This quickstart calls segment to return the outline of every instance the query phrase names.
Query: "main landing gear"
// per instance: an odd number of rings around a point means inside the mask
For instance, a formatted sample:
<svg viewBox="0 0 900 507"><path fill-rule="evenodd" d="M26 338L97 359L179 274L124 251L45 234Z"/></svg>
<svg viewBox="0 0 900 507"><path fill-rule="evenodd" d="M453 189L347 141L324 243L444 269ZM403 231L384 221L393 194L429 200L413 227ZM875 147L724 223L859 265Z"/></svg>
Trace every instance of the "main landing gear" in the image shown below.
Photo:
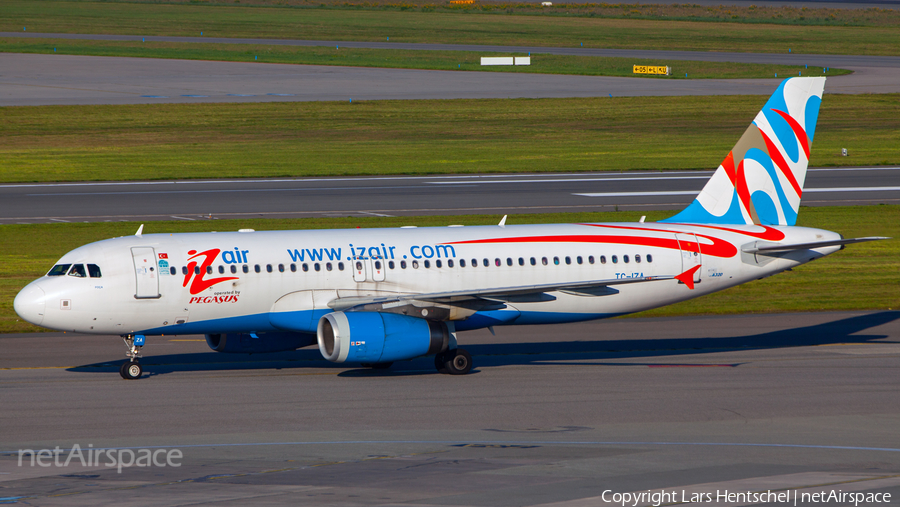
<svg viewBox="0 0 900 507"><path fill-rule="evenodd" d="M129 359L122 364L119 371L123 379L132 380L140 378L143 372L142 367L139 362L141 355L141 349L144 345L145 337L142 335L126 335L122 337L126 347L126 355Z"/></svg>
<svg viewBox="0 0 900 507"><path fill-rule="evenodd" d="M470 354L463 349L458 348L449 350L437 354L434 359L436 368L439 373L445 373L453 375L463 375L469 373L472 368L472 359Z"/></svg>

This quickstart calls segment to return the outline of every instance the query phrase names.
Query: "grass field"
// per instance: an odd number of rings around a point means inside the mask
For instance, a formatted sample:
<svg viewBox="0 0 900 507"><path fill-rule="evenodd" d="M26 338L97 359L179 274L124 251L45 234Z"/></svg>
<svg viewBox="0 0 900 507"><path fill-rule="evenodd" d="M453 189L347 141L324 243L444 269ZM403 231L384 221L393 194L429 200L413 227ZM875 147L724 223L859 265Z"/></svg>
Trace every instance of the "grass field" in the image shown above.
<svg viewBox="0 0 900 507"><path fill-rule="evenodd" d="M780 275L733 288L723 292L637 315L669 315L874 309L900 308L900 240L889 240L851 246L828 257ZM41 329L18 320L11 307L15 294L30 281L41 276L66 252L85 243L107 238L133 234L138 223L89 223L83 224L0 225L0 333L40 331ZM251 227L258 230L372 227L396 227L404 225L439 226L450 224L481 225L496 224L497 216L330 218L278 220L220 220L213 222L154 222L145 225L144 233L218 231ZM900 237L900 206L802 208L798 225L830 229L851 237L878 235ZM564 223L598 221L636 221L642 213L652 221L670 216L672 212L620 212L529 215L512 216L507 223Z"/></svg>
<svg viewBox="0 0 900 507"><path fill-rule="evenodd" d="M55 39L25 39L0 37L0 52L159 58L248 62L446 70L640 77L650 79L765 78L794 76L800 73L805 76L831 76L849 74L849 70L830 68L827 73L822 67L807 68L803 65L792 66L714 62L655 60L564 55L533 55L530 66L480 66L480 58L484 56L510 56L510 53L384 49L359 49L330 47L299 47L295 46L189 43L100 41ZM633 74L633 65L669 66L672 70L670 77Z"/></svg>
<svg viewBox="0 0 900 507"><path fill-rule="evenodd" d="M646 169L712 169L717 167L763 105L767 97L729 96L721 97L666 97L557 99L306 102L222 104L164 104L154 105L6 107L0 124L0 181L6 182L341 175L535 172ZM895 164L900 162L900 95L828 95L826 90L810 158L814 166ZM850 157L840 156L841 147L849 150Z"/></svg>
<svg viewBox="0 0 900 507"><path fill-rule="evenodd" d="M763 18L754 18L749 9L733 15L714 8L704 11L716 19L728 16L729 21L674 21L663 13L652 15L653 9L614 4L612 18L576 12L562 13L555 8L545 16L542 11L516 9L516 4L479 5L475 8L449 9L403 2L384 6L377 3L318 2L257 6L238 4L192 3L188 4L29 0L5 0L0 31L28 31L44 33L96 33L146 35L172 35L234 37L377 41L484 44L619 48L788 53L900 55L900 16L892 11L875 9L844 19L847 14L832 9L816 14L801 11L790 19L799 24L822 18L821 24L783 25L785 10ZM827 26L838 12L844 24L862 24L867 26ZM650 19L623 19L633 16Z"/></svg>

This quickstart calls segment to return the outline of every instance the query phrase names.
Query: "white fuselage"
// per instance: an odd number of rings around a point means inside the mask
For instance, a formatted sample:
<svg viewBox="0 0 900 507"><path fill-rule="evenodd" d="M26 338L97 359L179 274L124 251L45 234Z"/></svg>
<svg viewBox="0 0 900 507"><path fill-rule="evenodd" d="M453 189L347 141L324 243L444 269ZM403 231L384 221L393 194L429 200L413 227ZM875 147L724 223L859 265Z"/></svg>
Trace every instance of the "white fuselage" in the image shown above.
<svg viewBox="0 0 900 507"><path fill-rule="evenodd" d="M689 299L777 273L838 250L838 245L769 256L741 252L743 246L759 241L769 243L801 243L839 239L839 234L823 230L784 226L708 226L652 223L624 223L418 228L162 234L122 237L88 244L64 255L56 265L95 265L101 276L47 275L31 283L16 297L15 310L28 321L52 329L101 334L195 334L282 331L315 333L319 318L332 310L328 304L340 298L398 293L409 294L652 276L675 276L697 265L694 288L673 279L616 286L616 290L597 294L577 294L556 290L544 298L506 298L504 308L449 316L458 331L503 324L559 323L602 318L640 311Z"/></svg>

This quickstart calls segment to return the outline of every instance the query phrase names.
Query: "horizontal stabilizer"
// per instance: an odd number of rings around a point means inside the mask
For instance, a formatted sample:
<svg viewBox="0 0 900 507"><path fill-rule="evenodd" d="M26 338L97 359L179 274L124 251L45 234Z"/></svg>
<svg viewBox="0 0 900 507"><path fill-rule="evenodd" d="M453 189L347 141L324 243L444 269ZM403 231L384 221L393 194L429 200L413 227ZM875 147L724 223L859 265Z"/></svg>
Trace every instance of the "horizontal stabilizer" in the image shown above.
<svg viewBox="0 0 900 507"><path fill-rule="evenodd" d="M778 244L759 241L751 243L742 247L742 251L746 253L773 253L803 250L850 244L889 239L888 237L864 237L858 238L834 240L796 244Z"/></svg>

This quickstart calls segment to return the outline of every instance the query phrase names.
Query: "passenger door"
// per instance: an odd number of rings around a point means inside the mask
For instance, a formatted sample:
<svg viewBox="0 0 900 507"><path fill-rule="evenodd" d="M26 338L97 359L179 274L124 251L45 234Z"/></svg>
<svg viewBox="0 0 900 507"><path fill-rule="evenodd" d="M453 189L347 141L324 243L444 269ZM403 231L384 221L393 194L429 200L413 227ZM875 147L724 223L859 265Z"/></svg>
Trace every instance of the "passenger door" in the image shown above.
<svg viewBox="0 0 900 507"><path fill-rule="evenodd" d="M155 251L153 247L135 247L131 248L136 278L136 288L135 299L154 299L160 297L159 290L159 282L158 269Z"/></svg>
<svg viewBox="0 0 900 507"><path fill-rule="evenodd" d="M698 239L694 233L677 233L676 236L682 256L682 272L687 271L695 266L702 266L701 248ZM701 269L696 270L693 276L695 284L701 281Z"/></svg>

